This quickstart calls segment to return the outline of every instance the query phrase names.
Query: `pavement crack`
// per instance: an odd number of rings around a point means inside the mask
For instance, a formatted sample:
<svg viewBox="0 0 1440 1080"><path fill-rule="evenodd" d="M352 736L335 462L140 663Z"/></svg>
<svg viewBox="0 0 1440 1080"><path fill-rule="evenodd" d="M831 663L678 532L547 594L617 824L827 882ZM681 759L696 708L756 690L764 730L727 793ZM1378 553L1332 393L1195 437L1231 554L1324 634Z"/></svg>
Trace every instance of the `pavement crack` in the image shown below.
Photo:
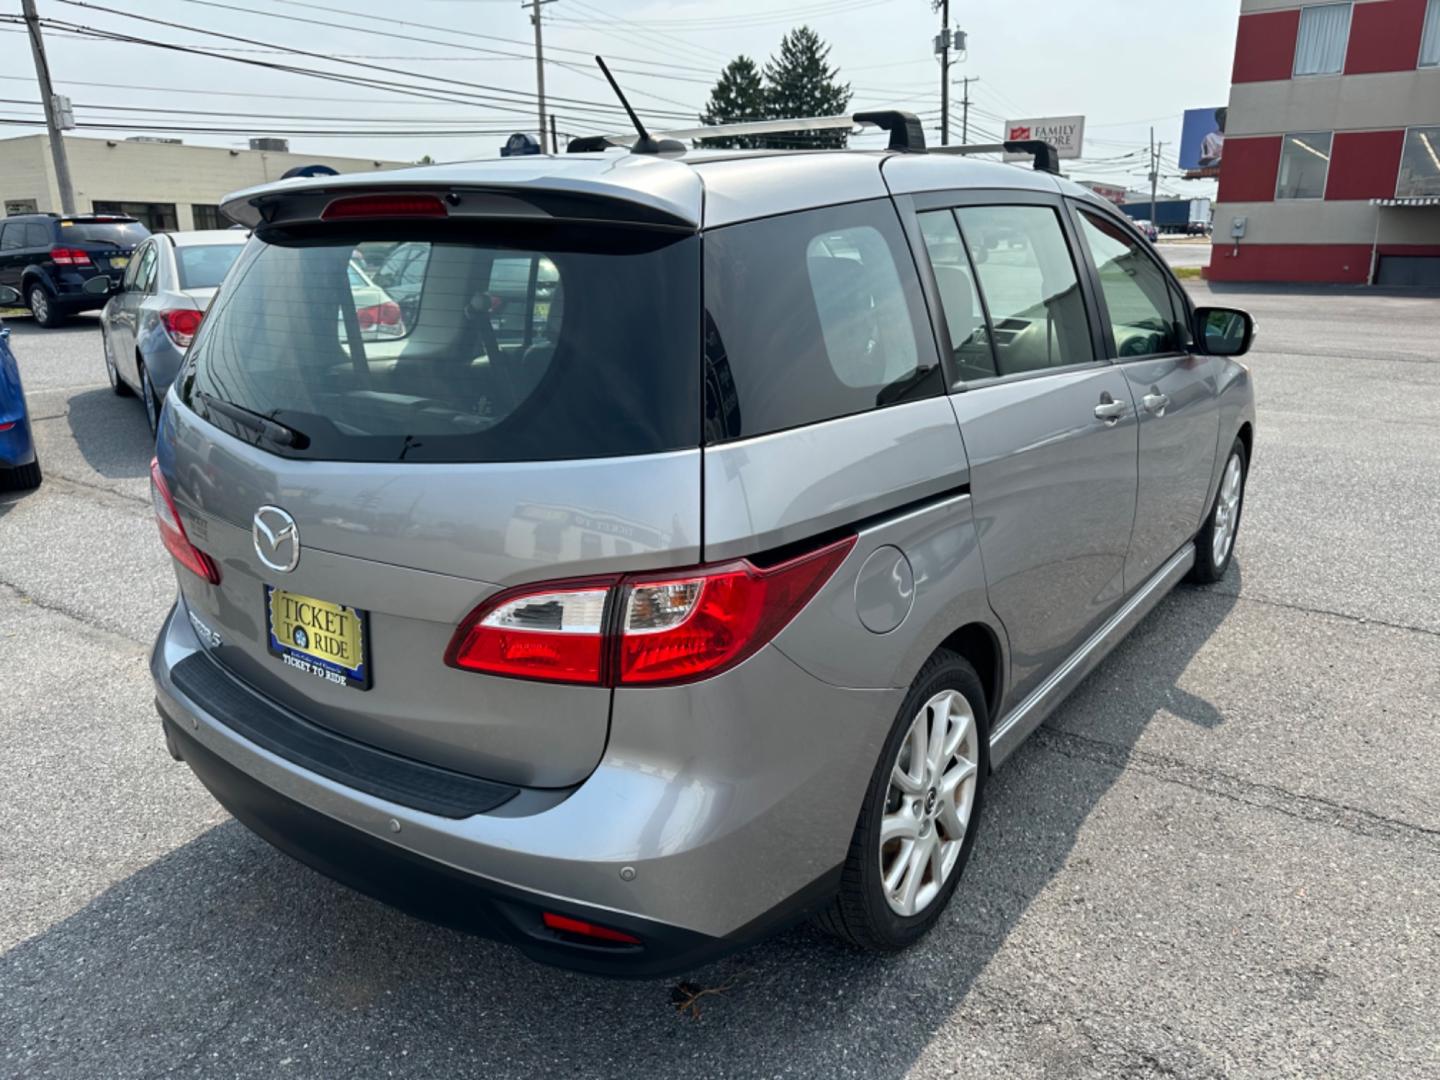
<svg viewBox="0 0 1440 1080"><path fill-rule="evenodd" d="M1304 613L1331 617L1358 624L1382 626L1387 628L1413 632L1433 637L1440 637L1440 631L1411 624L1395 622L1364 615L1360 615L1312 606L1222 590L1211 589L1203 591L1213 595L1230 597L1244 602L1296 611Z"/></svg>
<svg viewBox="0 0 1440 1080"><path fill-rule="evenodd" d="M1440 830L1378 813L1324 797L1293 792L1280 786L1245 780L1225 772L1167 756L1114 744L1043 725L1033 736L1041 746L1063 756L1091 761L1122 771L1132 769L1165 782L1318 825L1341 829L1363 837L1420 845L1440 854Z"/></svg>
<svg viewBox="0 0 1440 1080"><path fill-rule="evenodd" d="M10 594L22 604L57 615L83 625L89 631L119 640L129 647L139 647L142 651L148 648L149 642L134 638L124 633L102 624L88 617L84 613L57 603L46 601L28 592L20 586L12 582L0 578L0 589Z"/></svg>

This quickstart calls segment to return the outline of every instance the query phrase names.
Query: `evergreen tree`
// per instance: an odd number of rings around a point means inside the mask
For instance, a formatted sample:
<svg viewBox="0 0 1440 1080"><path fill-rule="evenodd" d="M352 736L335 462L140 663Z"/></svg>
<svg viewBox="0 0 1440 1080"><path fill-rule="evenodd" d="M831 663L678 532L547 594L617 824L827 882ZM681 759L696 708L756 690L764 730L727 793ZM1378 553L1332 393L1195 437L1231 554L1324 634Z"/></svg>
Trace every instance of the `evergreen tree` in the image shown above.
<svg viewBox="0 0 1440 1080"><path fill-rule="evenodd" d="M701 124L712 125L765 119L769 115L766 111L766 94L757 65L748 56L740 55L730 62L722 72L720 78L712 90L705 111L700 118ZM751 137L700 139L699 145L709 148L752 148L763 144L759 138Z"/></svg>
<svg viewBox="0 0 1440 1080"><path fill-rule="evenodd" d="M837 82L838 69L828 66L829 46L810 28L803 26L783 36L778 54L771 57L764 70L767 110L770 117L777 119L844 114L851 98L850 85ZM767 144L777 146L844 147L848 133L841 130L806 133L790 133L768 137Z"/></svg>

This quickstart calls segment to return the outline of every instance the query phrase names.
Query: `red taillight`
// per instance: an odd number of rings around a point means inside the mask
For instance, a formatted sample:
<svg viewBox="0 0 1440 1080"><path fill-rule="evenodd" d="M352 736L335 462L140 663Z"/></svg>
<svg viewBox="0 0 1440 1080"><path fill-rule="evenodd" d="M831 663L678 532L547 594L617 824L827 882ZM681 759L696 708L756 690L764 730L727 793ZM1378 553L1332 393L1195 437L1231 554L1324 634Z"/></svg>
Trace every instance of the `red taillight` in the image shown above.
<svg viewBox="0 0 1440 1080"><path fill-rule="evenodd" d="M12 421L10 422L6 422L0 423L0 432L8 431L16 427L19 421Z"/></svg>
<svg viewBox="0 0 1440 1080"><path fill-rule="evenodd" d="M366 195L337 198L328 203L321 214L321 220L327 221L360 218L387 217L394 218L445 217L449 213L444 203L438 196L413 194L394 194L390 195Z"/></svg>
<svg viewBox="0 0 1440 1080"><path fill-rule="evenodd" d="M551 930L611 943L640 945L640 939L632 934L589 922L560 915L550 912L543 912L542 917L544 925Z"/></svg>
<svg viewBox="0 0 1440 1080"><path fill-rule="evenodd" d="M401 323L402 314L399 305L392 301L385 301L380 304L359 308L356 313L360 331L371 331L381 328L395 328Z"/></svg>
<svg viewBox="0 0 1440 1080"><path fill-rule="evenodd" d="M520 678L600 685L653 685L683 683L714 675L745 660L773 638L820 589L854 546L854 536L774 566L761 568L745 560L662 575L650 574L613 579L545 583L503 593L483 605L459 627L445 661L465 669Z"/></svg>
<svg viewBox="0 0 1440 1080"><path fill-rule="evenodd" d="M203 313L193 309L178 309L164 311L161 316L165 331L175 345L182 348L188 348L191 343L203 320Z"/></svg>
<svg viewBox="0 0 1440 1080"><path fill-rule="evenodd" d="M88 253L83 250L63 247L53 247L51 251L51 260L58 265L89 266L93 263Z"/></svg>
<svg viewBox="0 0 1440 1080"><path fill-rule="evenodd" d="M220 583L219 568L210 556L196 548L188 539L163 476L158 465L158 459L152 459L150 468L152 503L163 544L172 556L188 569L212 585Z"/></svg>
<svg viewBox="0 0 1440 1080"><path fill-rule="evenodd" d="M852 548L854 536L764 570L745 560L708 569L704 573L627 579L619 649L617 680L619 684L654 684L683 682L715 674L743 661L774 637L826 582Z"/></svg>
<svg viewBox="0 0 1440 1080"><path fill-rule="evenodd" d="M475 671L548 681L601 684L606 603L615 579L566 583L554 583L504 592L478 608L457 632L445 659L448 664Z"/></svg>

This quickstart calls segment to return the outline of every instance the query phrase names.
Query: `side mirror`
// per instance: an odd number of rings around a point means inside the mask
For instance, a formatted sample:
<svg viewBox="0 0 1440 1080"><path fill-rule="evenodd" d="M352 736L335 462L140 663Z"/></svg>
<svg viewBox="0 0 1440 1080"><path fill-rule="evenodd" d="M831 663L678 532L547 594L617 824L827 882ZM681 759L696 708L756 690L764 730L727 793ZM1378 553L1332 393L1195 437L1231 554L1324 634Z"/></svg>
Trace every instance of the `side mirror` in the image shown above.
<svg viewBox="0 0 1440 1080"><path fill-rule="evenodd" d="M21 302L21 294L13 288L8 286L0 286L0 307L8 307L19 306Z"/></svg>
<svg viewBox="0 0 1440 1080"><path fill-rule="evenodd" d="M88 294L95 295L107 295L111 292L112 283L110 277L103 275L98 275L87 280L83 286L83 291Z"/></svg>
<svg viewBox="0 0 1440 1080"><path fill-rule="evenodd" d="M1195 322L1195 337L1204 353L1217 356L1241 356L1250 349L1255 333L1255 323L1249 313L1238 309L1214 307L1197 307L1194 314Z"/></svg>

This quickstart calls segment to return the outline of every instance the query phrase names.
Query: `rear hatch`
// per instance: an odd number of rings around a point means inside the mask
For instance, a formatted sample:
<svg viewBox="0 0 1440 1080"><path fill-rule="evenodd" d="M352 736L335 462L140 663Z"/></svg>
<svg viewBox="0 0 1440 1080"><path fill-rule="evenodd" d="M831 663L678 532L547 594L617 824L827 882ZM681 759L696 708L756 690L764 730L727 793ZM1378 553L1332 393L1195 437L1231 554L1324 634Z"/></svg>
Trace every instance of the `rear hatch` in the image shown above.
<svg viewBox="0 0 1440 1080"><path fill-rule="evenodd" d="M480 674L447 664L447 649L469 613L500 590L520 584L690 564L699 558L699 241L693 230L590 222L390 219L378 213L358 219L261 227L220 288L173 392L156 453L190 540L219 564L218 585L179 567L184 603L213 657L251 687L318 724L393 752L487 778L534 787L578 783L597 765L608 735L610 689ZM396 301L377 280L378 270L401 248L411 292Z"/></svg>
<svg viewBox="0 0 1440 1080"><path fill-rule="evenodd" d="M112 218L97 217L85 219L59 219L59 246L70 251L80 250L87 254L94 270L107 275L117 284L121 282L135 247L150 234L148 229L137 220L120 217ZM80 265L72 254L73 265Z"/></svg>

